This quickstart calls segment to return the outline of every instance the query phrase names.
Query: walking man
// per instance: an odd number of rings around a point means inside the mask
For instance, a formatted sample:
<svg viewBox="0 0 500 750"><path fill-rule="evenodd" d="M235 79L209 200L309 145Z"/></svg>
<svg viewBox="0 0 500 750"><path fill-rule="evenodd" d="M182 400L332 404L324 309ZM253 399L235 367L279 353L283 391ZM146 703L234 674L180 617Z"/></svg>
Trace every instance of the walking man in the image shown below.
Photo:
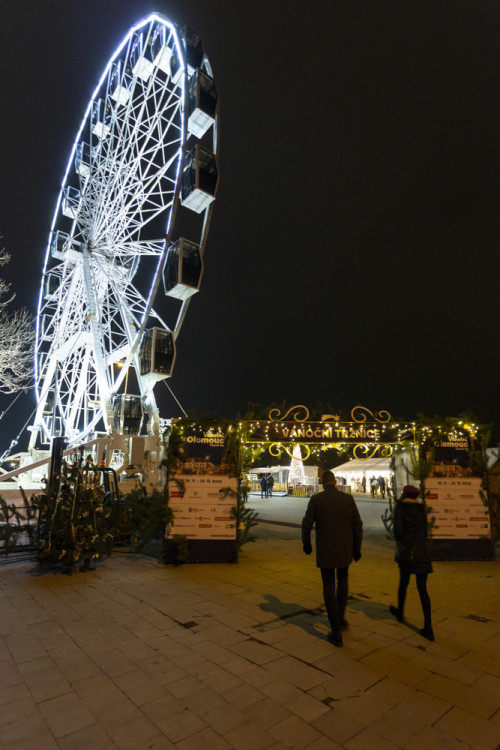
<svg viewBox="0 0 500 750"><path fill-rule="evenodd" d="M323 595L331 630L328 638L337 648L343 645L341 631L348 627L345 615L348 592L348 568L353 559L357 561L361 558L362 522L355 502L351 495L339 491L336 487L334 474L330 471L325 471L322 476L323 492L313 495L308 504L302 523L302 540L304 553L308 555L312 553L311 530L315 526L316 544L316 565L320 568L323 586Z"/></svg>

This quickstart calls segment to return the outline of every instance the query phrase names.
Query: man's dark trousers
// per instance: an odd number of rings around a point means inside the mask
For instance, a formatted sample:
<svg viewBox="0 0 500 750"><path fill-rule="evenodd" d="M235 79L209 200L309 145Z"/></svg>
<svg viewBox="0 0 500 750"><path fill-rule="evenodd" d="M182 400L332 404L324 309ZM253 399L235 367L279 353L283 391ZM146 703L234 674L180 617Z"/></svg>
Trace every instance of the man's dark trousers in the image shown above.
<svg viewBox="0 0 500 750"><path fill-rule="evenodd" d="M323 586L323 595L328 617L333 634L340 634L340 623L344 618L347 601L348 587L348 566L339 568L320 568ZM334 583L337 576L337 587Z"/></svg>

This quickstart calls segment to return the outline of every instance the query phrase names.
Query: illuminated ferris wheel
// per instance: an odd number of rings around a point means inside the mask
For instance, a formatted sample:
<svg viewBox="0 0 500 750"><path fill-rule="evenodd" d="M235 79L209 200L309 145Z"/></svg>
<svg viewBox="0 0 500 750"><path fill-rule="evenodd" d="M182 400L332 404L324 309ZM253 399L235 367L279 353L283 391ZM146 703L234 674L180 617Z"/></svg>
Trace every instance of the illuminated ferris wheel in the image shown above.
<svg viewBox="0 0 500 750"><path fill-rule="evenodd" d="M77 445L101 434L158 434L159 418L153 391L156 382L171 375L175 357L175 343L192 295L199 289L203 267L203 254L217 186L217 95L211 68L198 36L187 28L180 29L160 15L152 14L129 31L108 63L88 105L72 150L55 209L45 259L38 304L35 361L37 407L30 447L50 441L55 435L67 438L69 445ZM159 300L172 319L169 325L152 306ZM137 393L126 391L132 381Z"/></svg>

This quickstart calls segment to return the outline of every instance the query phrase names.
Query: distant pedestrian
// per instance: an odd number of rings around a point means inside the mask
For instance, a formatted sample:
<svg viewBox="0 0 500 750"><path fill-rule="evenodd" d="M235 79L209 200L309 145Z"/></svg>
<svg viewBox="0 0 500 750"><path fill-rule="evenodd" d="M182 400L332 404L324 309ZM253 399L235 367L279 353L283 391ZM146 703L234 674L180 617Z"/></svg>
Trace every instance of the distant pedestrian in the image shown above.
<svg viewBox="0 0 500 750"><path fill-rule="evenodd" d="M316 565L320 568L323 586L323 595L331 630L328 638L336 646L340 648L343 644L341 631L349 626L345 618L345 612L348 594L348 568L353 559L357 562L361 557L362 523L357 506L351 495L339 491L335 485L335 475L330 471L325 471L322 476L323 492L313 495L308 504L302 523L302 540L304 552L308 555L312 553L311 530L315 526L316 550Z"/></svg>
<svg viewBox="0 0 500 750"><path fill-rule="evenodd" d="M377 479L377 485L381 495L382 499L385 499L385 494L386 486L385 479L380 475Z"/></svg>
<svg viewBox="0 0 500 750"><path fill-rule="evenodd" d="M401 623L404 618L404 608L407 589L411 575L415 573L417 589L420 597L424 618L424 627L420 630L420 634L432 642L434 638L431 617L431 604L429 595L427 591L427 575L433 571L427 535L427 517L425 505L418 502L419 489L407 484L403 489L400 499L396 502L394 511L393 528L397 547L395 559L399 566L400 575L398 591L398 607L390 606L390 611Z"/></svg>
<svg viewBox="0 0 500 750"><path fill-rule="evenodd" d="M375 477L376 476L372 476L369 481L370 481L370 494L372 498L376 498L377 486L377 481Z"/></svg>
<svg viewBox="0 0 500 750"><path fill-rule="evenodd" d="M390 478L389 487L390 485L390 494L395 500L396 496L396 483L394 474L392 474Z"/></svg>
<svg viewBox="0 0 500 750"><path fill-rule="evenodd" d="M274 484L274 479L271 473L267 475L266 483L267 495L268 497L272 497L272 493Z"/></svg>
<svg viewBox="0 0 500 750"><path fill-rule="evenodd" d="M265 475L261 475L259 481L261 489L261 499L268 496L267 495L267 480Z"/></svg>

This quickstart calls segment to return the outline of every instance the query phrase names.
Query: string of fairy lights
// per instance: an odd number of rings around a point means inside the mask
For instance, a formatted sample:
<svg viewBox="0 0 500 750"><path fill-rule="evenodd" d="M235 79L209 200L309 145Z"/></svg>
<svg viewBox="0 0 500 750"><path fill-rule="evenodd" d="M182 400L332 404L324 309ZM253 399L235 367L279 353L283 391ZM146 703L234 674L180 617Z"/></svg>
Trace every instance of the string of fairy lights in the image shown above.
<svg viewBox="0 0 500 750"><path fill-rule="evenodd" d="M181 437L197 437L208 444L218 442L229 433L233 433L242 447L252 452L268 451L273 457L280 457L285 451L291 458L294 454L294 447L300 445L302 462L319 457L321 453L333 449L341 453L351 450L354 458L366 460L375 456L390 457L394 451L403 448L415 449L430 444L455 443L466 440L472 444L480 428L476 423L463 420L448 420L442 424L430 425L415 421L402 423L391 420L390 414L386 411L374 413L364 407L354 407L351 413L352 421L341 421L337 415L324 415L320 421L308 421L309 411L303 404L290 408L282 418L278 409L271 410L268 420L240 420L236 422L199 422L195 420L174 420ZM294 415L291 421L285 419L290 415ZM367 414L374 420L368 421ZM332 435L338 439L326 438ZM296 419L299 413L302 419Z"/></svg>

